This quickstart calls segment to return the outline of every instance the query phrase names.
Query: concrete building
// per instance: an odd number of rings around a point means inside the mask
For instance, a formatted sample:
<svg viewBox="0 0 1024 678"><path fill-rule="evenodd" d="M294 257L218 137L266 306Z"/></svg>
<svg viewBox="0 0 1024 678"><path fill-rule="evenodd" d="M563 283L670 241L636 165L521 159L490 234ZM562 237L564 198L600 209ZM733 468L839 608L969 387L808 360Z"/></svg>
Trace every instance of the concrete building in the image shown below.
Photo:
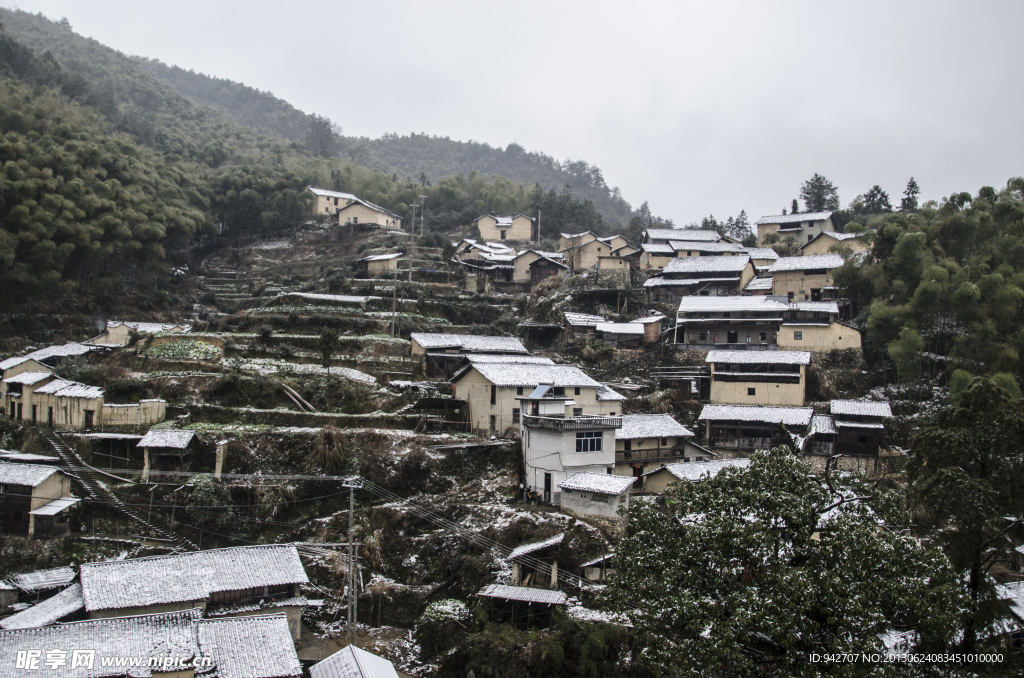
<svg viewBox="0 0 1024 678"><path fill-rule="evenodd" d="M69 532L68 519L69 509L81 500L71 496L71 478L58 468L46 465L13 463L0 461L0 533L31 538L65 537Z"/></svg>
<svg viewBox="0 0 1024 678"><path fill-rule="evenodd" d="M697 482L713 478L718 475L721 471L729 468L742 469L749 467L750 460L746 458L737 458L733 459L724 459L704 460L685 463L666 464L645 474L642 480L644 492L661 494L672 484L679 481L692 482Z"/></svg>
<svg viewBox="0 0 1024 678"><path fill-rule="evenodd" d="M535 242L539 241L539 236L535 219L521 213L513 216L498 216L491 214L485 214L477 218L475 224L483 241L512 241Z"/></svg>
<svg viewBox="0 0 1024 678"><path fill-rule="evenodd" d="M811 240L823 231L836 231L832 219L833 211L797 213L787 215L765 216L756 221L756 225L759 246L771 245L775 243L784 243L790 239L798 246Z"/></svg>
<svg viewBox="0 0 1024 678"><path fill-rule="evenodd" d="M776 407L741 405L709 405L704 406L698 420L705 423L707 444L714 452L725 458L748 456L755 450L770 449L780 445L795 446L794 436L802 434L809 427L814 411L809 407Z"/></svg>
<svg viewBox="0 0 1024 678"><path fill-rule="evenodd" d="M606 473L576 472L558 484L560 491L559 506L566 512L580 516L615 521L620 520L619 509L628 510L630 489L633 484L633 478Z"/></svg>
<svg viewBox="0 0 1024 678"><path fill-rule="evenodd" d="M773 282L773 295L786 297L791 300L822 301L828 297L828 288L834 288L834 271L846 263L842 256L834 254L825 254L794 257L782 257L769 269Z"/></svg>
<svg viewBox="0 0 1024 678"><path fill-rule="evenodd" d="M810 361L810 353L805 351L760 350L756 351L710 350L705 361L711 365L711 402L717 404L765 405L772 406L803 406L805 401L806 381L806 368Z"/></svg>

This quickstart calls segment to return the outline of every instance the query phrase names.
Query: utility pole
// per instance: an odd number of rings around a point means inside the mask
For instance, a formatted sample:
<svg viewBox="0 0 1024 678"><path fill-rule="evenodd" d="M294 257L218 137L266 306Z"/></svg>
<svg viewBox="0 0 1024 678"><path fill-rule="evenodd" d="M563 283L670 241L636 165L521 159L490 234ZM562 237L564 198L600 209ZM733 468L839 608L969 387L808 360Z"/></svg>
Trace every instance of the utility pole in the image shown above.
<svg viewBox="0 0 1024 678"><path fill-rule="evenodd" d="M416 209L421 205L415 204L411 205L413 212L410 231L410 247L408 257L408 281L412 283L412 261L415 251L415 217Z"/></svg>
<svg viewBox="0 0 1024 678"><path fill-rule="evenodd" d="M355 589L356 579L354 537L354 490L362 487L361 479L358 475L345 479L342 486L350 490L348 542L348 580L347 585L348 593L347 616L347 627L351 646L355 646L357 642L357 597Z"/></svg>
<svg viewBox="0 0 1024 678"><path fill-rule="evenodd" d="M425 231L425 211L424 209L427 196L423 195L419 195L420 201L421 225L421 230L420 235L423 236Z"/></svg>

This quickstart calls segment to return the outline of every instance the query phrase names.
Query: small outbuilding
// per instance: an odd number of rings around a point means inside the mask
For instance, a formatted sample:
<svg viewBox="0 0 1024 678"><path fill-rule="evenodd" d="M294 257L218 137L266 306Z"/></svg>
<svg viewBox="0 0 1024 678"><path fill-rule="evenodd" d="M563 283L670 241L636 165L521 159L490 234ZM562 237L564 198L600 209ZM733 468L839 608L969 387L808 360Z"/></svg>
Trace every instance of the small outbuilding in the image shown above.
<svg viewBox="0 0 1024 678"><path fill-rule="evenodd" d="M310 671L311 678L398 678L398 674L391 661L353 645L350 645L311 666Z"/></svg>
<svg viewBox="0 0 1024 678"><path fill-rule="evenodd" d="M169 430L151 430L138 442L137 446L143 449L143 468L141 482L148 482L150 471L185 472L191 470L192 452L191 446L195 437L195 432L190 430Z"/></svg>
<svg viewBox="0 0 1024 678"><path fill-rule="evenodd" d="M561 489L560 506L563 510L585 516L603 518L609 520L619 520L619 508L628 509L630 488L633 484L633 478L628 476L583 472L574 474L557 485Z"/></svg>
<svg viewBox="0 0 1024 678"><path fill-rule="evenodd" d="M486 586L477 593L478 597L485 599L490 603L492 620L508 622L520 628L545 627L549 625L551 613L555 607L567 605L568 598L564 592L527 587L513 586L495 584Z"/></svg>

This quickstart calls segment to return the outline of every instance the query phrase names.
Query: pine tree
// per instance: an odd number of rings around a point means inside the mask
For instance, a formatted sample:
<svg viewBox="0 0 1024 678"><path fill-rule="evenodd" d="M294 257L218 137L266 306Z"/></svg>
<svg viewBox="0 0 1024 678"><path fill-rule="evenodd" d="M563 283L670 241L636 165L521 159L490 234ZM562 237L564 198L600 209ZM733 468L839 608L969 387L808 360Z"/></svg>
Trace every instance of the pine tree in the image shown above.
<svg viewBox="0 0 1024 678"><path fill-rule="evenodd" d="M892 212L892 206L888 194L878 185L874 185L863 197L863 203L862 212L869 214L875 214L888 213Z"/></svg>
<svg viewBox="0 0 1024 678"><path fill-rule="evenodd" d="M791 214L797 214L799 211L799 206L798 201L795 197L792 201L791 206Z"/></svg>
<svg viewBox="0 0 1024 678"><path fill-rule="evenodd" d="M805 205L805 211L810 212L831 211L838 210L840 205L838 190L834 184L822 175L816 173L801 185L800 196Z"/></svg>
<svg viewBox="0 0 1024 678"><path fill-rule="evenodd" d="M900 210L909 212L918 211L918 196L920 192L920 188L915 179L911 177L908 182L901 201Z"/></svg>

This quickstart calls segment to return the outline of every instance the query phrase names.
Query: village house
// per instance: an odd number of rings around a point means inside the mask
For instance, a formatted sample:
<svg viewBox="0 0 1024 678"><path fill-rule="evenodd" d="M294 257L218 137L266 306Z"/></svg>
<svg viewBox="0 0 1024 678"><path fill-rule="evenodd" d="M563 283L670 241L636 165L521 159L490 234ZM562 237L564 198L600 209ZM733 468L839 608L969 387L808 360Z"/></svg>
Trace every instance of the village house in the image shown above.
<svg viewBox="0 0 1024 678"><path fill-rule="evenodd" d="M46 365L31 358L23 357L13 357L0 361L0 380L16 376L24 372L48 372L52 371L50 366Z"/></svg>
<svg viewBox="0 0 1024 678"><path fill-rule="evenodd" d="M564 539L564 532L539 541L521 545L513 549L505 560L511 563L512 568L511 579L511 585L517 587L528 587L550 589L558 589L558 566L556 554Z"/></svg>
<svg viewBox="0 0 1024 678"><path fill-rule="evenodd" d="M557 484L560 490L559 505L564 512L588 518L598 518L608 521L620 521L619 509L628 510L630 489L634 483L632 478L607 473L577 472Z"/></svg>
<svg viewBox="0 0 1024 678"><path fill-rule="evenodd" d="M612 416L621 411L621 402L625 397L591 378L574 365L518 364L490 364L470 364L457 372L451 379L455 397L469 404L471 429L499 435L519 422L520 408L517 398L529 394L540 384L549 384L553 395L568 396L574 400L573 412Z"/></svg>
<svg viewBox="0 0 1024 678"><path fill-rule="evenodd" d="M421 364L425 377L449 379L461 365L464 356L481 354L530 356L530 353L519 338L494 336L412 332L410 336L411 357L421 359Z"/></svg>
<svg viewBox="0 0 1024 678"><path fill-rule="evenodd" d="M755 224L757 231L758 243L761 247L790 239L797 245L808 242L823 231L835 231L831 211L818 212L796 213L786 215L766 216L759 219Z"/></svg>
<svg viewBox="0 0 1024 678"><path fill-rule="evenodd" d="M893 417L888 401L844 400L831 400L828 413L813 416L802 450L806 458L814 468L821 470L832 455L842 455L837 464L837 470L864 473L877 473L879 456L885 444L885 422Z"/></svg>
<svg viewBox="0 0 1024 678"><path fill-rule="evenodd" d="M491 214L485 214L477 218L475 224L479 232L480 238L485 241L506 241L504 240L531 242L539 241L535 219L521 213L513 216L498 216Z"/></svg>
<svg viewBox="0 0 1024 678"><path fill-rule="evenodd" d="M833 301L796 301L790 302L777 334L777 343L780 349L796 349L817 352L845 349L862 349L862 338L860 330L846 322L839 319L840 311L838 304Z"/></svg>
<svg viewBox="0 0 1024 678"><path fill-rule="evenodd" d="M661 336L661 330L665 317L659 314L645 317L624 323L616 323L602 322L595 325L596 335L607 345L621 349L638 349L645 343L654 343L659 341Z"/></svg>
<svg viewBox="0 0 1024 678"><path fill-rule="evenodd" d="M527 249L517 254L513 261L513 282L522 284L537 282L552 277L565 277L569 272L569 267L565 262L563 253L544 252L539 250Z"/></svg>
<svg viewBox="0 0 1024 678"><path fill-rule="evenodd" d="M70 508L81 500L71 496L71 477L56 467L34 464L15 463L0 461L0 527L2 534L38 538L60 537L69 534L68 516Z"/></svg>
<svg viewBox="0 0 1024 678"><path fill-rule="evenodd" d="M391 230L402 230L402 220L400 216L384 208L364 200L355 198L337 211L339 225L367 226Z"/></svg>
<svg viewBox="0 0 1024 678"><path fill-rule="evenodd" d="M476 595L488 603L488 614L492 621L508 623L517 628L527 629L532 628L546 628L550 623L551 615L554 608L567 606L568 596L561 591L495 584L483 587Z"/></svg>
<svg viewBox="0 0 1024 678"><path fill-rule="evenodd" d="M662 271L672 259L676 258L676 252L670 244L666 243L645 243L641 243L638 264L640 270L647 272L653 272Z"/></svg>
<svg viewBox="0 0 1024 678"><path fill-rule="evenodd" d="M590 314L571 312L565 311L563 314L565 320L566 330L566 340L584 339L597 336L597 325L608 322L606 318L602 316Z"/></svg>
<svg viewBox="0 0 1024 678"><path fill-rule="evenodd" d="M715 455L693 442L694 433L679 423L670 414L630 414L622 416L622 427L615 430L615 465L613 471L617 475L631 477L634 481L634 489L641 489L640 477L670 461L681 461L702 460Z"/></svg>
<svg viewBox="0 0 1024 678"><path fill-rule="evenodd" d="M750 256L755 269L758 273L765 272L779 259L779 255L774 249L770 248L744 247L745 252Z"/></svg>
<svg viewBox="0 0 1024 678"><path fill-rule="evenodd" d="M773 278L773 295L784 296L791 300L824 301L829 295L829 290L834 287L834 270L842 267L845 261L842 256L834 254L815 255L779 258L769 271Z"/></svg>
<svg viewBox="0 0 1024 678"><path fill-rule="evenodd" d="M611 473L615 464L615 432L622 424L622 417L613 415L585 414L576 401L577 395L568 395L565 388L555 388L551 383L542 383L526 395L518 397L522 414L516 411L520 429L526 482L540 493L545 503L559 503L559 493L553 489L575 472Z"/></svg>
<svg viewBox="0 0 1024 678"><path fill-rule="evenodd" d="M747 254L747 250L740 244L729 242L694 241L684 240L670 240L668 244L674 252L677 258L682 258L704 256L717 256L743 254Z"/></svg>
<svg viewBox="0 0 1024 678"><path fill-rule="evenodd" d="M710 350L705 361L711 365L711 385L710 398L712 403L727 404L785 406L803 406L805 401L806 379L806 368L810 361L810 353L805 351L760 350L756 351Z"/></svg>
<svg viewBox="0 0 1024 678"><path fill-rule="evenodd" d="M712 242L730 242L731 239L722 237L717 231L706 229L662 228L648 229L643 232L643 243L660 244L667 244L673 241L686 241L691 242L695 241Z"/></svg>
<svg viewBox="0 0 1024 678"><path fill-rule="evenodd" d="M12 615L0 620L0 629L9 630L23 628L32 628L60 622L75 621L83 618L84 603L82 598L81 585L76 582L65 588L58 593Z"/></svg>
<svg viewBox="0 0 1024 678"><path fill-rule="evenodd" d="M499 243L489 242L482 244L470 239L465 239L457 245L454 259L468 274L486 277L495 282L513 282L515 267L514 263L517 255L515 250Z"/></svg>
<svg viewBox="0 0 1024 678"><path fill-rule="evenodd" d="M801 256L809 256L814 255L869 252L871 248L865 237L855 233L839 233L828 231L823 231L804 244L799 248Z"/></svg>
<svg viewBox="0 0 1024 678"><path fill-rule="evenodd" d="M122 678L128 675L162 676L166 678L193 678L197 675L248 678L299 678L303 673L285 615L276 614L220 619L204 619L196 608L179 611L96 619L0 632L0 676L52 674L67 678ZM144 658L148 665L126 671L124 661L135 657ZM174 661L186 660L184 666Z"/></svg>
<svg viewBox="0 0 1024 678"><path fill-rule="evenodd" d="M570 234L561 232L557 241L560 251L572 247L577 247L594 240L599 237L591 231L583 231L585 232Z"/></svg>
<svg viewBox="0 0 1024 678"><path fill-rule="evenodd" d="M402 253L387 253L367 256L358 260L356 268L365 273L368 277L375 278L394 278L398 268L399 259L403 256Z"/></svg>
<svg viewBox="0 0 1024 678"><path fill-rule="evenodd" d="M400 678L391 661L353 645L349 645L313 665L310 669L310 678Z"/></svg>
<svg viewBox="0 0 1024 678"><path fill-rule="evenodd" d="M678 304L681 298L688 296L720 296L737 295L755 275L754 269L749 256L744 253L740 255L716 255L695 257L675 258L668 262L660 276L650 278L643 284L643 289L651 300L659 303Z"/></svg>
<svg viewBox="0 0 1024 678"><path fill-rule="evenodd" d="M595 271L608 273L615 272L630 272L630 261L627 257L636 251L620 236L616 235L605 238L597 238L577 243L571 242L559 252L567 266L575 273L581 273L585 271Z"/></svg>
<svg viewBox="0 0 1024 678"><path fill-rule="evenodd" d="M22 357L34 360L45 365L50 368L60 365L65 359L82 357L94 351L102 351L105 347L74 342L46 347L31 352Z"/></svg>
<svg viewBox="0 0 1024 678"><path fill-rule="evenodd" d="M705 423L708 446L716 453L725 458L748 456L754 451L770 449L781 445L794 446L794 436L805 431L810 424L814 411L809 407L777 407L742 405L720 405L710 404L704 406L698 420Z"/></svg>
<svg viewBox="0 0 1024 678"><path fill-rule="evenodd" d="M348 193L318 188L310 186L306 189L315 196L313 210L315 215L335 215L338 211L357 199L355 195Z"/></svg>
<svg viewBox="0 0 1024 678"><path fill-rule="evenodd" d="M107 426L145 426L163 421L166 413L166 402L161 399L147 399L128 404L105 404L103 389L59 378L49 372L23 372L2 381L4 390L0 397L0 408L13 419L45 425L52 428L85 429Z"/></svg>
<svg viewBox="0 0 1024 678"><path fill-rule="evenodd" d="M103 333L84 343L89 344L126 346L130 344L134 337L142 335L154 335L162 332L171 333L189 333L193 327L189 324L183 323L166 323L108 320Z"/></svg>
<svg viewBox="0 0 1024 678"><path fill-rule="evenodd" d="M309 603L298 589L309 582L295 546L287 543L217 549L141 558L83 563L79 573L86 616L91 619L171 612L198 608L208 617L232 617L265 614L269 611L285 613L291 638L300 639L300 611Z"/></svg>
<svg viewBox="0 0 1024 678"><path fill-rule="evenodd" d="M721 471L728 468L744 469L749 466L750 460L746 458L737 458L733 459L719 459L667 464L646 473L642 479L644 492L661 494L672 484L679 481L697 482L713 478Z"/></svg>

